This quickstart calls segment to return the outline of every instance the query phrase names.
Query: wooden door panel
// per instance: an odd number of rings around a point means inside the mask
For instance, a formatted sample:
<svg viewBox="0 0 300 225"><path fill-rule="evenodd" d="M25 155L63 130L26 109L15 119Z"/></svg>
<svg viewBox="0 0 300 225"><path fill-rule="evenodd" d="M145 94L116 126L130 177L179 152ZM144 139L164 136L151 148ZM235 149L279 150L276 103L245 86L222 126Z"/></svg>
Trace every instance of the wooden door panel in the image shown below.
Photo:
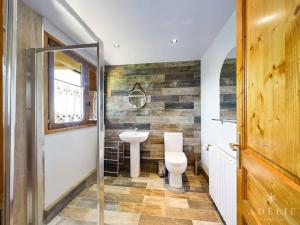
<svg viewBox="0 0 300 225"><path fill-rule="evenodd" d="M261 224L257 216L250 206L249 202L247 200L243 200L242 203L242 212L244 217L243 219L243 223L249 225L261 225ZM247 220L247 224L246 222ZM240 222L239 224L241 224Z"/></svg>
<svg viewBox="0 0 300 225"><path fill-rule="evenodd" d="M262 224L282 225L287 224L299 224L300 218L300 186L289 178L279 172L271 166L270 166L268 162L260 158L250 150L244 150L242 154L242 168L244 171L244 177L243 184L245 192L244 197L243 211L244 217L249 217L248 213L252 213L257 220Z"/></svg>
<svg viewBox="0 0 300 225"><path fill-rule="evenodd" d="M300 15L298 1L286 0L278 0L274 1L266 0L247 0L245 5L246 9L246 44L247 104L247 140L248 146L284 169L299 177L300 175L300 156L299 152L300 146L300 68L299 64L300 60Z"/></svg>
<svg viewBox="0 0 300 225"><path fill-rule="evenodd" d="M240 135L240 164L238 186L238 218L239 224L268 224L273 225L300 224L300 0L237 0L237 85L238 131Z"/></svg>

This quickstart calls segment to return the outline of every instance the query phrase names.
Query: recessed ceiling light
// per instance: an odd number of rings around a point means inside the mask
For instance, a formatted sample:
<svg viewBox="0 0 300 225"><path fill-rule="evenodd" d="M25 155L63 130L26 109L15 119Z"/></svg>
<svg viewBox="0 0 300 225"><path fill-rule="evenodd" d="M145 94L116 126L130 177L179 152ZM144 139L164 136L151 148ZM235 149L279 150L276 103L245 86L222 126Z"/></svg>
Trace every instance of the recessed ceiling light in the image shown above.
<svg viewBox="0 0 300 225"><path fill-rule="evenodd" d="M114 43L114 47L117 48L121 47L120 46L118 43Z"/></svg>
<svg viewBox="0 0 300 225"><path fill-rule="evenodd" d="M175 38L173 39L172 39L171 43L174 44L175 44L179 41Z"/></svg>

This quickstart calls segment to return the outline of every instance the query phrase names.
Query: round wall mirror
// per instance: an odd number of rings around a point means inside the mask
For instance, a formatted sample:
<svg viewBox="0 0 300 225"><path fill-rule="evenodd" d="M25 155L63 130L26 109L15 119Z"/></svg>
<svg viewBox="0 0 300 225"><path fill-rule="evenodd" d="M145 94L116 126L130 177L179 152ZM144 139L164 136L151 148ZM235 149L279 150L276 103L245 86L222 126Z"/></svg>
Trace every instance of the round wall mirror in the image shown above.
<svg viewBox="0 0 300 225"><path fill-rule="evenodd" d="M143 107L146 103L146 97L145 93L141 90L134 90L130 92L128 97L129 101L129 102L132 106L134 109L138 109Z"/></svg>
<svg viewBox="0 0 300 225"><path fill-rule="evenodd" d="M232 120L236 120L236 47L233 47L227 55L223 63L220 76L220 119Z"/></svg>

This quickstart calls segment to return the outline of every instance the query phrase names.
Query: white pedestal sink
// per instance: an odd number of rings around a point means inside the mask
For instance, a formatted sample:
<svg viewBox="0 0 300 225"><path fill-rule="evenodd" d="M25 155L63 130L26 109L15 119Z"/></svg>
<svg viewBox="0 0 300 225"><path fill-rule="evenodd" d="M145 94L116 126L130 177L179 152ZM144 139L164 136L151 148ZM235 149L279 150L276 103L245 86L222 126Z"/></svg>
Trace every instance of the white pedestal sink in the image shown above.
<svg viewBox="0 0 300 225"><path fill-rule="evenodd" d="M130 131L126 131L119 134L119 138L124 142L130 143L130 173L131 177L138 177L140 173L140 143L141 143L147 140L149 136L149 132Z"/></svg>

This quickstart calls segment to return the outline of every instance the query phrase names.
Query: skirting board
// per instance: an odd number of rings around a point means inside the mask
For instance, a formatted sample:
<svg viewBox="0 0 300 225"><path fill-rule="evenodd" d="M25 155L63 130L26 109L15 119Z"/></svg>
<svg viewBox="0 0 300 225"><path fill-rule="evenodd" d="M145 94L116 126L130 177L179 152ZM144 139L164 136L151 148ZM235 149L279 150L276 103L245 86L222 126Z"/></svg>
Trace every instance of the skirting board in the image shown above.
<svg viewBox="0 0 300 225"><path fill-rule="evenodd" d="M83 189L87 187L88 184L92 182L93 178L96 177L96 170L93 170L90 174L86 176L83 180L76 185L75 185L67 191L57 200L52 204L44 210L44 220L47 225L54 217L55 217L72 201Z"/></svg>
<svg viewBox="0 0 300 225"><path fill-rule="evenodd" d="M209 182L209 177L207 173L205 171L200 165L199 167L200 173L202 173L207 182L208 184Z"/></svg>

